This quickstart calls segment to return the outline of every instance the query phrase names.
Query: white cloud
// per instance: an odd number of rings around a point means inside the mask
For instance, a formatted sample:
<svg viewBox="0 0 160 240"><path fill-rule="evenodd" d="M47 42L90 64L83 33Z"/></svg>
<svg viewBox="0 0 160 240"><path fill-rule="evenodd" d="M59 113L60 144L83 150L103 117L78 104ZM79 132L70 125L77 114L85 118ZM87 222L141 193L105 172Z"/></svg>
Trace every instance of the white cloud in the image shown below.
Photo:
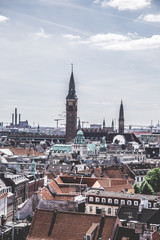
<svg viewBox="0 0 160 240"><path fill-rule="evenodd" d="M81 44L85 44L93 48L105 50L120 51L132 51L149 49L153 49L160 48L160 35L154 35L150 37L141 37L136 33L133 34L129 33L126 35L110 33L106 33L108 34L97 34L85 39L80 40L75 39L75 43Z"/></svg>
<svg viewBox="0 0 160 240"><path fill-rule="evenodd" d="M147 22L156 22L154 23L158 22L156 23L160 22L160 14L155 15L153 14L148 14L146 15L142 15L137 19L141 19Z"/></svg>
<svg viewBox="0 0 160 240"><path fill-rule="evenodd" d="M8 18L4 16L0 15L0 23L4 23L10 20L8 19L10 18Z"/></svg>
<svg viewBox="0 0 160 240"><path fill-rule="evenodd" d="M101 6L105 8L105 7L109 7L116 8L120 11L127 10L138 10L146 7L150 7L151 5L151 0L105 0L101 1Z"/></svg>
<svg viewBox="0 0 160 240"><path fill-rule="evenodd" d="M82 38L78 35L66 34L64 34L61 36L70 40L80 40Z"/></svg>
<svg viewBox="0 0 160 240"><path fill-rule="evenodd" d="M36 32L35 34L37 37L44 38L48 39L49 38L53 36L51 34L47 34L42 27L41 29L40 27L40 32Z"/></svg>

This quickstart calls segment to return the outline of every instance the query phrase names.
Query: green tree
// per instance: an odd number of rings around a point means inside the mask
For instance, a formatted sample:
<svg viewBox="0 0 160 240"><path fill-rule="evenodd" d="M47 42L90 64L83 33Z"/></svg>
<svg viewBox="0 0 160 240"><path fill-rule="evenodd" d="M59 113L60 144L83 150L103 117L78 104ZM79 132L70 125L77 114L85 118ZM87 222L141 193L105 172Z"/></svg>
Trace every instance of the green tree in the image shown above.
<svg viewBox="0 0 160 240"><path fill-rule="evenodd" d="M143 180L140 186L140 193L144 194L153 195L154 195L154 191L151 185L145 180Z"/></svg>
<svg viewBox="0 0 160 240"><path fill-rule="evenodd" d="M155 193L160 192L160 168L155 168L149 171L148 172L146 175L145 179L152 187Z"/></svg>
<svg viewBox="0 0 160 240"><path fill-rule="evenodd" d="M140 188L138 184L136 182L133 186L133 187L135 191L135 193L140 193Z"/></svg>

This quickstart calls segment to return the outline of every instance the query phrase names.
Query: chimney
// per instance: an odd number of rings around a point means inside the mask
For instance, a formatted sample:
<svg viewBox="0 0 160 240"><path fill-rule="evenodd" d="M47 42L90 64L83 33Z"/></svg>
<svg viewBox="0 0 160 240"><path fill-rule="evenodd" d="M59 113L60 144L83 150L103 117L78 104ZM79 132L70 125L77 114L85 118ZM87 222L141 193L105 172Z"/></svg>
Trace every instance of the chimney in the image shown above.
<svg viewBox="0 0 160 240"><path fill-rule="evenodd" d="M17 108L15 108L15 126L17 126Z"/></svg>
<svg viewBox="0 0 160 240"><path fill-rule="evenodd" d="M12 113L12 125L14 125L14 113Z"/></svg>
<svg viewBox="0 0 160 240"><path fill-rule="evenodd" d="M19 126L20 124L21 118L21 114L19 114Z"/></svg>

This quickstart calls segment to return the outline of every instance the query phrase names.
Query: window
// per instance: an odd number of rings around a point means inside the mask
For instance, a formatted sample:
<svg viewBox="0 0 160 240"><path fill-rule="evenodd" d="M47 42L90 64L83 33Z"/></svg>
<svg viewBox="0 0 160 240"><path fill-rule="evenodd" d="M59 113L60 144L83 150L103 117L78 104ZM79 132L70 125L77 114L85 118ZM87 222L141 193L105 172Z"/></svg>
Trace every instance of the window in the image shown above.
<svg viewBox="0 0 160 240"><path fill-rule="evenodd" d="M156 208L157 207L157 203L153 203L153 207Z"/></svg>
<svg viewBox="0 0 160 240"><path fill-rule="evenodd" d="M89 208L89 212L92 212L93 211L93 207L91 205Z"/></svg>
<svg viewBox="0 0 160 240"><path fill-rule="evenodd" d="M118 209L115 209L115 217L117 215Z"/></svg>
<svg viewBox="0 0 160 240"><path fill-rule="evenodd" d="M132 201L131 200L127 200L127 205L132 205Z"/></svg>
<svg viewBox="0 0 160 240"><path fill-rule="evenodd" d="M143 181L143 177L141 177L141 181Z"/></svg>
<svg viewBox="0 0 160 240"><path fill-rule="evenodd" d="M118 199L114 199L114 204L119 204L119 200Z"/></svg>
<svg viewBox="0 0 160 240"><path fill-rule="evenodd" d="M111 208L108 208L108 214L111 214Z"/></svg>
<svg viewBox="0 0 160 240"><path fill-rule="evenodd" d="M89 201L92 202L93 202L93 197L89 197Z"/></svg>
<svg viewBox="0 0 160 240"><path fill-rule="evenodd" d="M98 202L100 202L100 198L98 197L96 197L95 201Z"/></svg>
<svg viewBox="0 0 160 240"><path fill-rule="evenodd" d="M101 201L102 203L106 203L106 199L104 198L102 198Z"/></svg>
<svg viewBox="0 0 160 240"><path fill-rule="evenodd" d="M148 202L148 207L151 208L152 206L151 202Z"/></svg>
<svg viewBox="0 0 160 240"><path fill-rule="evenodd" d="M125 205L125 200L122 200L120 201L121 205Z"/></svg>
<svg viewBox="0 0 160 240"><path fill-rule="evenodd" d="M105 208L102 208L102 212L105 212Z"/></svg>
<svg viewBox="0 0 160 240"><path fill-rule="evenodd" d="M137 177L137 182L139 182L139 177Z"/></svg>
<svg viewBox="0 0 160 240"><path fill-rule="evenodd" d="M112 204L110 203L112 203L112 199L110 197L108 200L108 203Z"/></svg>
<svg viewBox="0 0 160 240"><path fill-rule="evenodd" d="M138 201L134 201L134 206L138 206Z"/></svg>

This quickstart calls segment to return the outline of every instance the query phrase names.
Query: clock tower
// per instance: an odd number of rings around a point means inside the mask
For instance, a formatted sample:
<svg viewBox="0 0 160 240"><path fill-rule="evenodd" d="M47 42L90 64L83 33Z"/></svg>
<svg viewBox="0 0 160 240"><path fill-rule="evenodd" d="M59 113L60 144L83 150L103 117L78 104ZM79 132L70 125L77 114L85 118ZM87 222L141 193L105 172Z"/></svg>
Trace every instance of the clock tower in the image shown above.
<svg viewBox="0 0 160 240"><path fill-rule="evenodd" d="M73 66L72 64L71 78L70 76L69 89L68 94L66 98L66 142L70 142L71 141L75 138L77 130L77 103L78 99L76 95L75 86L75 84L73 72Z"/></svg>
<svg viewBox="0 0 160 240"><path fill-rule="evenodd" d="M122 134L124 133L124 115L123 104L121 100L121 102L119 114L119 133Z"/></svg>

